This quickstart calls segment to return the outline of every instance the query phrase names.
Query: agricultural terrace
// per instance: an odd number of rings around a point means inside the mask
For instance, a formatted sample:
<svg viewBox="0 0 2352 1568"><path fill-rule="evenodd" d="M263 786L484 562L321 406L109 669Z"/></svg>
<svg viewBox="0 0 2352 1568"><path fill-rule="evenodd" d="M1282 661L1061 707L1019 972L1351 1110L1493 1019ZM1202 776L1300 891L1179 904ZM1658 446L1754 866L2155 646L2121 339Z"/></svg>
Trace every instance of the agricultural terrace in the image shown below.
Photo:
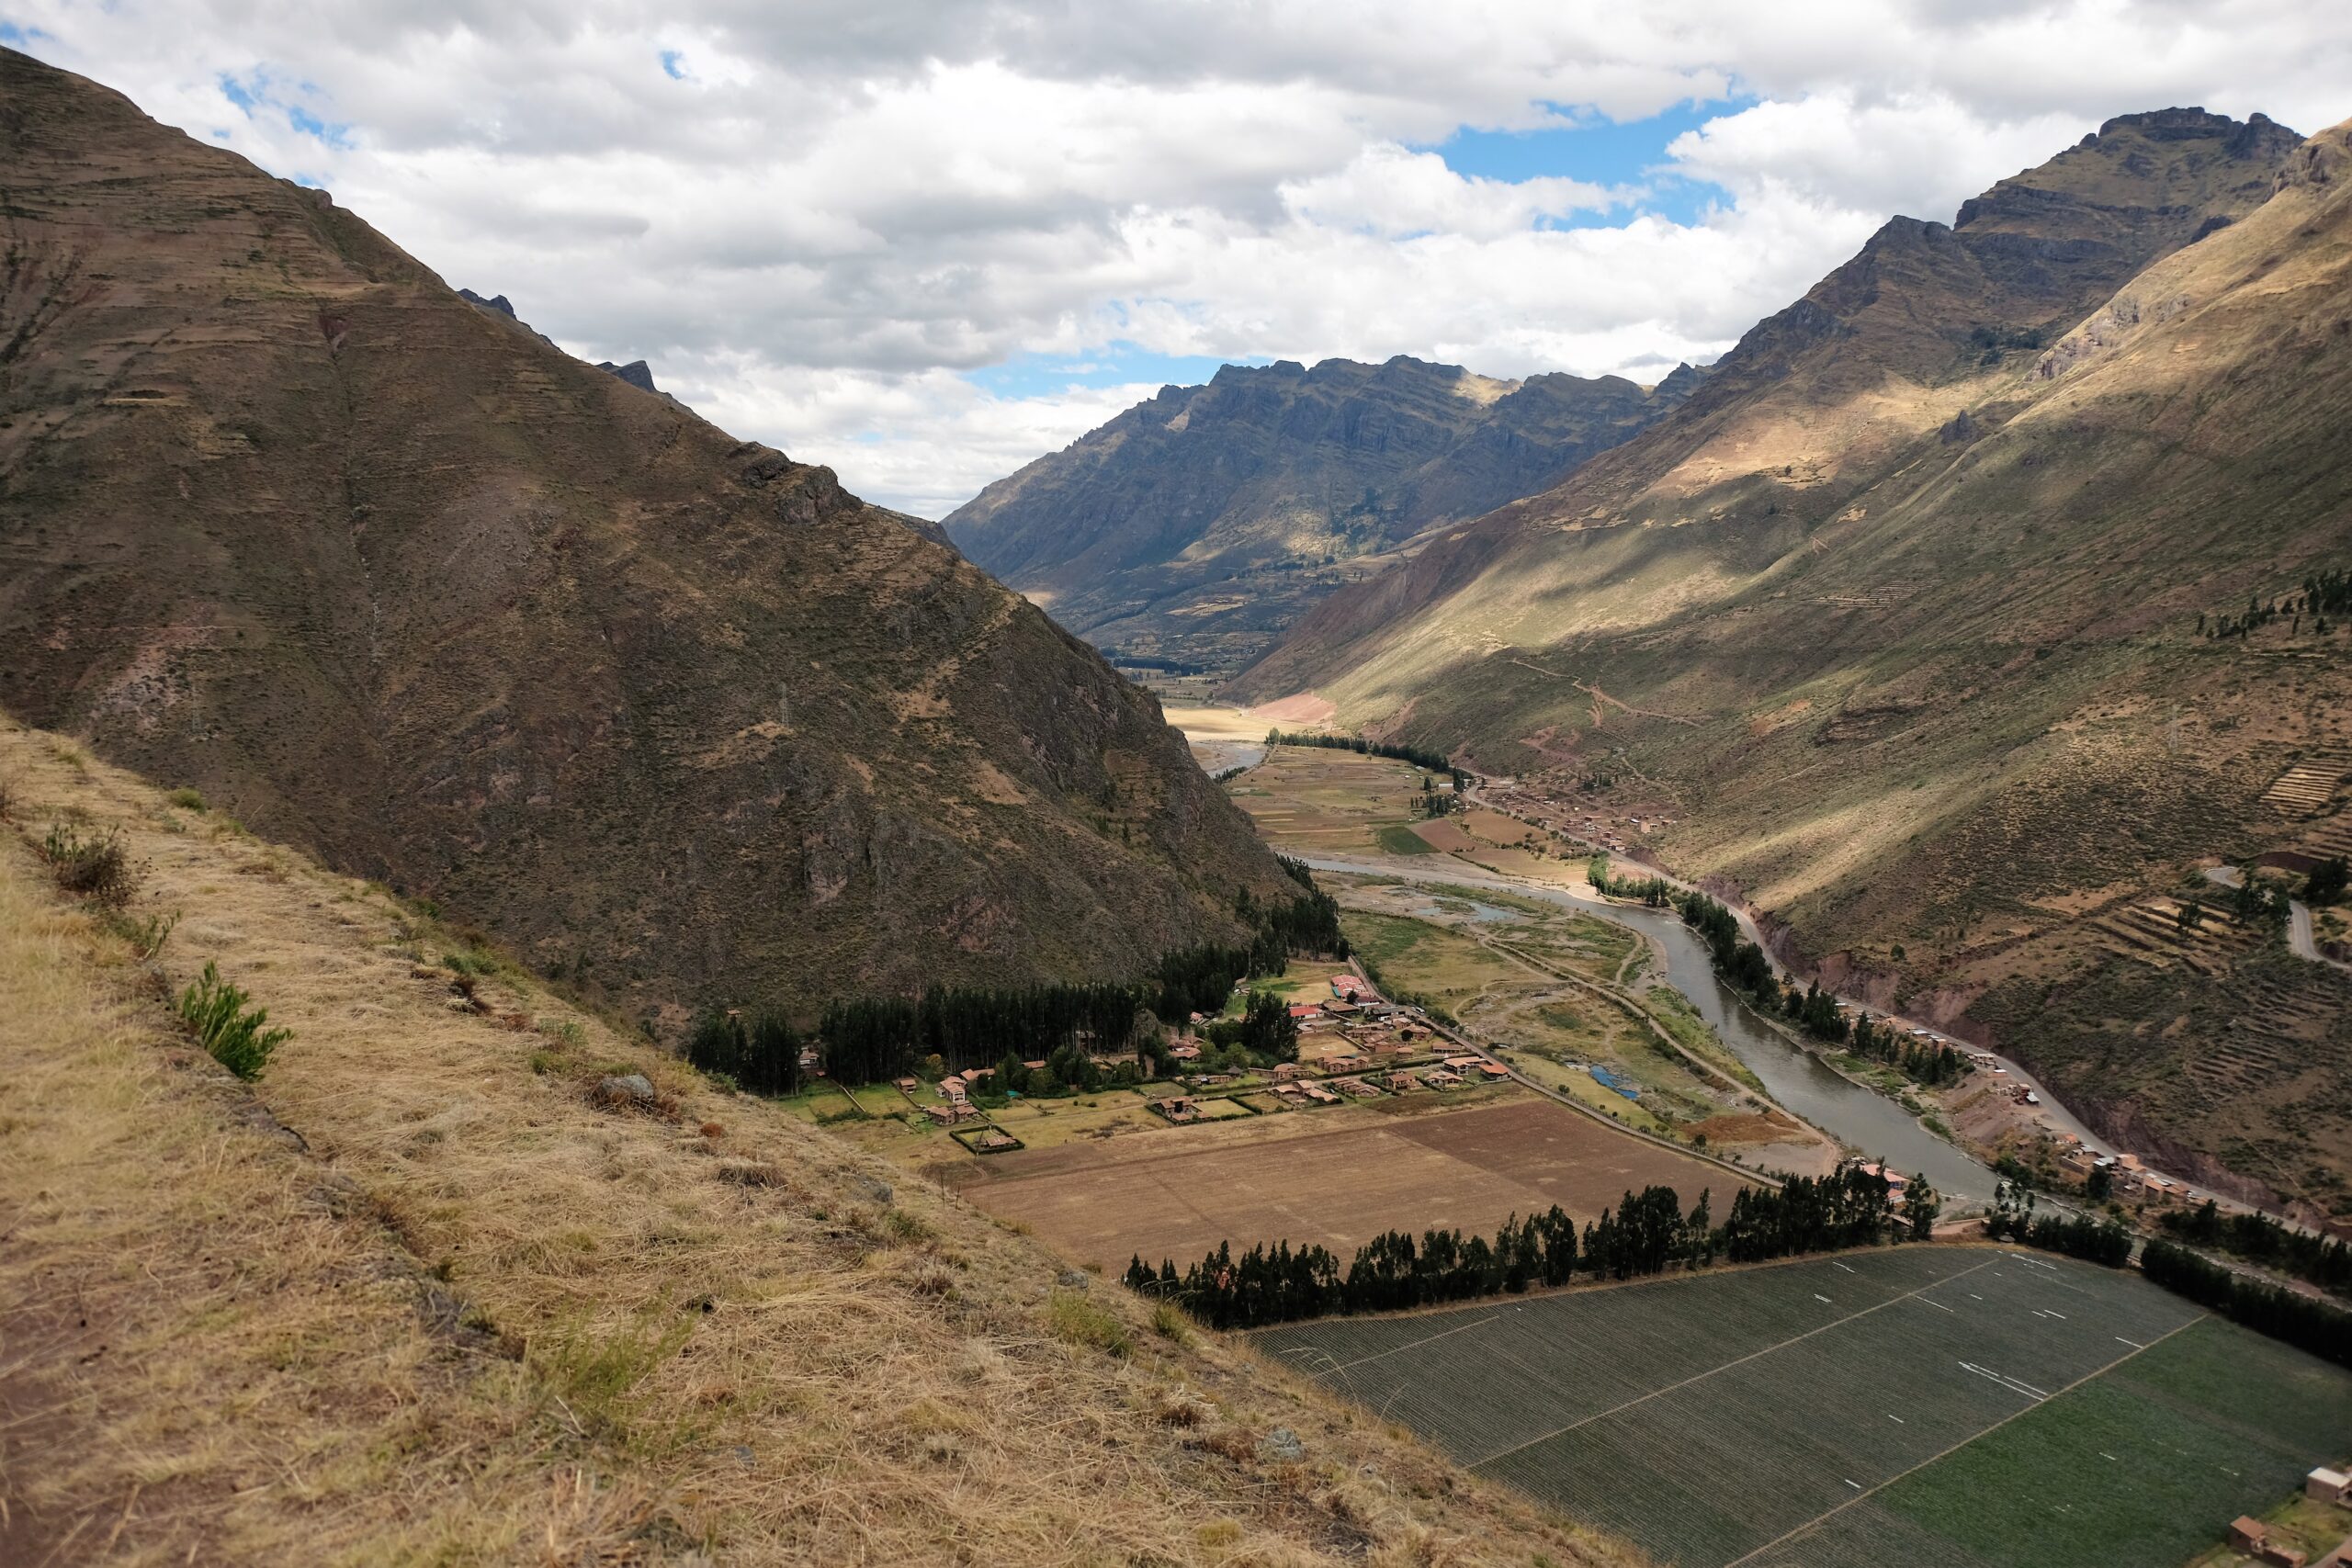
<svg viewBox="0 0 2352 1568"><path fill-rule="evenodd" d="M1085 1139L928 1168L993 1215L1024 1224L1064 1258L1115 1272L1134 1256L1187 1263L1228 1242L1238 1251L1257 1243L1319 1244L1343 1257L1385 1230L1450 1227L1488 1235L1504 1220L1560 1205L1583 1221L1652 1183L1675 1187L1688 1203L1709 1189L1717 1213L1724 1211L1740 1179L1719 1168L1626 1135L1516 1086L1408 1093L1376 1101L1172 1129L1144 1138Z"/></svg>
<svg viewBox="0 0 2352 1568"><path fill-rule="evenodd" d="M1342 931L1394 992L1442 1009L1528 1077L1639 1131L1690 1140L1703 1136L1712 1151L1772 1168L1818 1175L1835 1162L1836 1147L1770 1104L1752 1075L1671 987L1640 980L1651 956L1643 939L1626 927L1544 902L1491 890L1405 885L1326 874L1321 880L1340 902Z"/></svg>
<svg viewBox="0 0 2352 1568"><path fill-rule="evenodd" d="M2129 1272L1983 1247L1913 1247L1382 1319L1326 1320L1257 1334L1260 1348L1433 1439L1464 1463L1685 1568L1860 1568L1899 1562L1969 1568L2030 1562L2041 1568L2183 1562L2237 1514L2270 1506L2352 1434L2352 1375L2213 1318Z"/></svg>

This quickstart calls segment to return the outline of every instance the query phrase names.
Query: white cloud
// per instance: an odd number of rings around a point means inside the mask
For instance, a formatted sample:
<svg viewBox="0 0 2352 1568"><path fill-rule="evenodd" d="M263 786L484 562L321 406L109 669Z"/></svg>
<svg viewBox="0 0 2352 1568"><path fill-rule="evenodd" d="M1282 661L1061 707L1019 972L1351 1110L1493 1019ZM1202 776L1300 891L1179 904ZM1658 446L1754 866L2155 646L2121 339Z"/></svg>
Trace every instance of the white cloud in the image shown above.
<svg viewBox="0 0 2352 1568"><path fill-rule="evenodd" d="M10 0L6 18L41 56L123 89L156 118L225 142L276 172L312 176L452 282L509 295L532 323L590 358L649 358L662 381L728 428L834 465L854 490L933 513L1152 389L1031 381L1019 396L988 394L967 373L1010 360L1148 354L1313 358L1415 353L1496 373L1632 371L1713 354L1846 256L1891 212L1939 219L1996 178L2046 158L2111 114L2184 102L2316 129L2352 111L2352 8L2315 0L1834 0L1792 8L1690 0L1615 8L1548 0L1273 0L1270 3L873 0L679 0L656 15L619 0ZM1679 223L1641 206L1644 170L1616 162L1520 183L1463 177L1427 152L1458 128L1525 130L1598 114L1623 120L1736 92L1742 100L1658 155L1668 175L1713 182L1723 198Z"/></svg>

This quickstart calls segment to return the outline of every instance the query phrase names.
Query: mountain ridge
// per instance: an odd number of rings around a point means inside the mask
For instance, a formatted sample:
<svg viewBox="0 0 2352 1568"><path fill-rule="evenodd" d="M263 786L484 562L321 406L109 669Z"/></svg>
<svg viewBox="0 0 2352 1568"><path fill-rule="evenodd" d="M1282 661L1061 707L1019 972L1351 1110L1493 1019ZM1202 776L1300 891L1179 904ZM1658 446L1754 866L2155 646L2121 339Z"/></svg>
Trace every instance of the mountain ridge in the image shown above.
<svg viewBox="0 0 2352 1568"><path fill-rule="evenodd" d="M1066 446L995 482L944 522L965 553L1099 646L1232 670L1308 604L1431 528L1540 488L1680 403L1706 375L1684 365L1649 389L1619 377L1582 378L1557 372L1505 381L1400 355L1376 365L1341 358L1221 368L1202 386L1169 386Z"/></svg>
<svg viewBox="0 0 2352 1568"><path fill-rule="evenodd" d="M1151 698L922 529L843 492L831 472L729 435L464 299L322 192L271 178L239 157L157 125L119 95L11 51L0 55L0 143L7 149L11 271L0 335L0 704L30 722L74 729L109 757L200 789L254 826L489 926L541 968L648 1019L708 1000L814 1004L843 989L1141 972L1164 951L1238 930L1234 899L1291 886L1238 812L1206 783Z"/></svg>

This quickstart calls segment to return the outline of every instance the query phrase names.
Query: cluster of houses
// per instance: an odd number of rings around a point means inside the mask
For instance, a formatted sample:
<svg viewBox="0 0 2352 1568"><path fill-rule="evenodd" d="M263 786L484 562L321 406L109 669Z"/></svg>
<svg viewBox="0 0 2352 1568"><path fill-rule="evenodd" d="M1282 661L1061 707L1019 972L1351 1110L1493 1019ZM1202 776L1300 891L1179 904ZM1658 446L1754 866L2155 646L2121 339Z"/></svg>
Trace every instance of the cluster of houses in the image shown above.
<svg viewBox="0 0 2352 1568"><path fill-rule="evenodd" d="M2226 1533L2229 1548L2255 1561L2279 1568L2352 1568L2352 1539L2348 1539L2314 1561L2308 1558L2306 1552L2282 1537L2272 1526L2243 1515L2229 1525ZM2352 1476L2345 1469L2324 1467L2312 1470L2305 1479L2304 1497L2335 1507L2352 1507Z"/></svg>
<svg viewBox="0 0 2352 1568"><path fill-rule="evenodd" d="M2203 1194L2196 1189L2149 1170L2140 1157L2132 1154L2100 1155L2072 1134L2061 1135L2058 1167L2077 1179L2087 1181L2095 1169L2108 1171L2115 1199L2134 1198L2159 1205L2178 1201L2202 1201Z"/></svg>
<svg viewBox="0 0 2352 1568"><path fill-rule="evenodd" d="M950 1126L981 1119L982 1112L969 1099L981 1081L993 1075L993 1068L974 1068L944 1077L938 1085L944 1103L916 1102L920 1110L936 1124ZM920 1087L920 1080L910 1077L896 1080L895 1086L912 1101Z"/></svg>

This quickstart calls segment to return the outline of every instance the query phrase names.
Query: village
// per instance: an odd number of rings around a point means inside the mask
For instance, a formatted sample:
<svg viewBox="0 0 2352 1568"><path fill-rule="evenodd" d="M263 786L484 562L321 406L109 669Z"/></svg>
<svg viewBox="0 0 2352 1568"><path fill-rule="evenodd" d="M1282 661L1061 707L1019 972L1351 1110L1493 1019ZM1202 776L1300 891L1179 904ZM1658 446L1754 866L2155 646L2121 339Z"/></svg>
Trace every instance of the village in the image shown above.
<svg viewBox="0 0 2352 1568"><path fill-rule="evenodd" d="M1146 1111L1171 1128L1425 1092L1435 1094L1511 1080L1511 1071L1487 1053L1447 1037L1419 1007L1387 1000L1363 975L1347 969L1310 984L1328 994L1315 999L1298 999L1302 987L1288 983L1287 1014L1297 1032L1297 1059L1258 1067L1202 1070L1204 1046L1199 1032L1214 1020L1193 1013L1165 1052L1173 1072L1133 1086ZM1000 1096L991 1092L995 1068L977 1067L936 1077L905 1075L889 1085L900 1104L876 1107L872 1089L853 1102L867 1114L896 1117L910 1126L943 1129L976 1156L1008 1153L1028 1146L1015 1128L1041 1107L1015 1092ZM1252 987L1247 980L1236 985L1232 1008L1238 1009ZM1047 1063L1041 1058L1021 1064L1029 1072L1043 1072Z"/></svg>

